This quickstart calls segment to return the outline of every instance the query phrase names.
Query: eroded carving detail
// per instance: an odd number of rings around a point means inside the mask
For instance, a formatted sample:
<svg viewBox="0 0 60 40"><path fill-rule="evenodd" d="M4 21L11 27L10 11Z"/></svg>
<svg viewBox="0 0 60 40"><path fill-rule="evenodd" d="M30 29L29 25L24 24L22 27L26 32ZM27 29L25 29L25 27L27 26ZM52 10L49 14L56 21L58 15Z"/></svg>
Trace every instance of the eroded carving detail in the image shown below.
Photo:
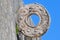
<svg viewBox="0 0 60 40"><path fill-rule="evenodd" d="M22 31L21 32L25 35L31 37L38 37L45 33L46 31L44 30L47 30L49 25L49 16L45 8L40 5L34 4L31 4L27 5L23 7L22 6L19 10L19 14L21 18L22 17L21 19L23 20L20 20L19 27ZM37 27L30 26L28 23L28 20L29 16L33 15L31 14L36 14L37 15L41 18L41 22L39 22L39 25L38 23Z"/></svg>

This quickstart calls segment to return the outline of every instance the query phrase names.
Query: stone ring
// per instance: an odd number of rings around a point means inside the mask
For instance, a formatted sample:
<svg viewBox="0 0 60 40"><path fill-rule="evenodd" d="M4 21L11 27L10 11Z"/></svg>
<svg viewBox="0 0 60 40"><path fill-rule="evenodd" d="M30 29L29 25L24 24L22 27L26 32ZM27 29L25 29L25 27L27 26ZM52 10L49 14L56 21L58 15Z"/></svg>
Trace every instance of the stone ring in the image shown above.
<svg viewBox="0 0 60 40"><path fill-rule="evenodd" d="M28 4L30 5L25 5L25 6L20 8L19 11L20 18L19 21L20 19L19 27L22 31L21 32L25 35L31 37L38 37L42 35L46 32L49 27L50 19L49 20L49 15L47 11L43 6L36 4ZM41 18L41 20L38 24L37 27L32 26L28 24L28 20L29 16L33 15L34 14L40 17L38 18Z"/></svg>

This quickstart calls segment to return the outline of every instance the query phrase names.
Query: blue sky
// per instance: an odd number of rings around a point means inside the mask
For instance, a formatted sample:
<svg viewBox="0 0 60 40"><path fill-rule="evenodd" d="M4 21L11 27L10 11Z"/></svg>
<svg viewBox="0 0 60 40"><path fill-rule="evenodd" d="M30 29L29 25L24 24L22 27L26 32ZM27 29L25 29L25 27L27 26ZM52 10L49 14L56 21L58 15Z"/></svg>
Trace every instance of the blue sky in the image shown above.
<svg viewBox="0 0 60 40"><path fill-rule="evenodd" d="M60 0L24 0L24 4L26 5L27 4L38 3L43 5L48 11L50 15L51 19L50 27L48 31L42 36L42 40L60 40ZM36 23L36 20L35 21Z"/></svg>

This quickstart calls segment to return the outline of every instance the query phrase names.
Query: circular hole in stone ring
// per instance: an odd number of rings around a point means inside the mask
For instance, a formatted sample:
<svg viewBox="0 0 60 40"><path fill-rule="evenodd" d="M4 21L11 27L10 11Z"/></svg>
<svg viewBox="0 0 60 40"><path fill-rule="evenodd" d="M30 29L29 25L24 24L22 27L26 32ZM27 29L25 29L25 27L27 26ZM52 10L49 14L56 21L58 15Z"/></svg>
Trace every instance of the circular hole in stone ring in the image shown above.
<svg viewBox="0 0 60 40"><path fill-rule="evenodd" d="M28 27L31 27L34 28L38 26L40 22L41 21L40 16L37 14L36 13L31 13L27 17L26 20L25 20L26 22L25 22ZM30 21L30 24L29 21ZM36 21L35 20L36 20ZM35 21L35 22L34 22Z"/></svg>

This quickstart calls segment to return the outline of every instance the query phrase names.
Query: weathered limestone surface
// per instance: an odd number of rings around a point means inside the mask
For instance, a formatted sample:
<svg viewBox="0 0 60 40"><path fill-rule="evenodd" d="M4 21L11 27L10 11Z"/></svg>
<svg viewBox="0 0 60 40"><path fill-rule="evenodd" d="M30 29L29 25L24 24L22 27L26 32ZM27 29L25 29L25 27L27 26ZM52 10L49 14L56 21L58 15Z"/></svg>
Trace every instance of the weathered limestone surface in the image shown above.
<svg viewBox="0 0 60 40"><path fill-rule="evenodd" d="M20 4L21 0L0 0L0 40L17 40L16 35L16 31L15 26L17 14L16 11L20 5L19 2Z"/></svg>

